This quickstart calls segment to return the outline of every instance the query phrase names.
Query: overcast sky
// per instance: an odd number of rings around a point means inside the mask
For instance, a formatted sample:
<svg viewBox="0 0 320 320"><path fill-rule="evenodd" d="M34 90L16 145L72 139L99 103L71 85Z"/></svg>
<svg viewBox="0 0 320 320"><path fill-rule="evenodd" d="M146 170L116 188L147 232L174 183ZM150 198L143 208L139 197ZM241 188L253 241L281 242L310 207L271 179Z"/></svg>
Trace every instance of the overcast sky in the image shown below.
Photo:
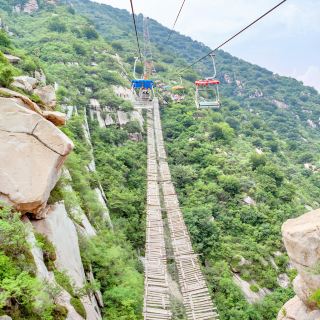
<svg viewBox="0 0 320 320"><path fill-rule="evenodd" d="M267 68L272 71L284 75L292 76L320 90L320 0L288 0L282 6L257 24L224 47L224 50L238 57ZM210 47L215 47L280 1L280 0L187 0L181 16L176 26L176 30L206 44ZM155 19L167 27L171 27L183 0L134 0L135 12L140 13ZM130 6L129 0L94 0L98 2L108 4L112 6L129 10Z"/></svg>

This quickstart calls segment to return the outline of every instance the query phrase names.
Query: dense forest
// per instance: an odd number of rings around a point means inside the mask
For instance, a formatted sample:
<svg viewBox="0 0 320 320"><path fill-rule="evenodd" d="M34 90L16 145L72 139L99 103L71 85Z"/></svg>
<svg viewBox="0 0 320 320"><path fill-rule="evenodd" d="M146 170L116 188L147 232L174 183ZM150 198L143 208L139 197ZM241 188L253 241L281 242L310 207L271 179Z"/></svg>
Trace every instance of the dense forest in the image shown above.
<svg viewBox="0 0 320 320"><path fill-rule="evenodd" d="M169 30L150 18L150 35L157 74L156 79L169 87L164 94L166 102L161 109L162 121L172 174L195 250L199 253L208 284L222 320L274 320L280 308L293 294L291 283L296 274L289 262L282 244L280 229L284 221L319 206L320 190L319 128L320 108L320 94L292 78L283 77L237 58L223 51L217 53L218 76L221 83L222 108L216 111L195 109L193 82L198 77L210 74L210 60L200 63L195 70L188 70L182 74L185 100L176 104L171 98L170 86L179 82L175 74L176 70L210 50L205 45L175 32L169 43L165 45ZM89 241L81 241L82 260L92 265L97 285L103 293L105 319L142 319L143 285L143 266L140 258L144 255L146 166L146 145L144 132L132 123L121 129L115 125L100 129L97 121L89 120L89 124L97 170L96 176L85 170L92 159L82 126L92 98L99 100L100 104L118 110L132 110L132 104L115 95L113 85L128 87L136 51L131 18L128 12L85 0L75 0L70 4L49 5L40 0L40 10L31 14L13 13L12 6L22 2L0 0L0 17L9 28L11 36L0 30L0 52L18 55L23 61L14 67L0 54L0 85L9 88L13 76L32 73L40 68L44 71L49 82L58 85L58 102L61 109L66 105L78 106L78 115L72 118L63 130L75 143L75 149L66 165L72 176L73 197L66 192L62 178L50 197L52 202L63 199L69 207L78 201L99 233ZM1 286L8 283L34 297L39 285L32 271L32 263L27 258L28 248L21 246L18 251L12 251L9 242L7 247L0 251ZM9 314L15 319L55 319L53 305L47 305L44 311L37 309L35 302L17 294L21 308ZM101 218L101 209L92 190L99 182L105 191L113 224L113 231ZM250 305L234 280L235 275L248 282L251 291L265 295L259 302ZM8 217L8 212L2 209L0 227L10 237L23 227L16 217L10 219L11 227L2 224ZM142 141L130 141L129 134L138 131L143 136ZM288 276L289 286L280 286L279 276ZM143 16L138 15L138 31L142 36ZM70 289L70 281L61 275L61 285ZM0 297L0 308L4 307L4 299Z"/></svg>

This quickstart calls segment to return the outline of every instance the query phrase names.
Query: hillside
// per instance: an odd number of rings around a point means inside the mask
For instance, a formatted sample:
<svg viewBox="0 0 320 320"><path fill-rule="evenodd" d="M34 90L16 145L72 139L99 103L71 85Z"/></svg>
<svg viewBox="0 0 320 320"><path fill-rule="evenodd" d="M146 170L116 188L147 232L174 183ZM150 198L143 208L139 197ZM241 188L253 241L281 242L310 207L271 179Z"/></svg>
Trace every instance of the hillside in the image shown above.
<svg viewBox="0 0 320 320"><path fill-rule="evenodd" d="M283 77L234 57L223 51L217 53L218 76L221 82L222 108L218 111L197 111L194 106L192 81L202 73L209 73L209 65L200 64L195 71L189 70L183 74L183 83L186 88L184 102L175 104L170 89L158 87L169 103L161 109L162 120L171 171L195 249L200 256L205 274L221 319L266 320L275 319L283 303L293 296L292 281L296 273L289 260L281 240L281 225L287 220L319 206L320 186L319 136L320 94L292 78ZM71 180L62 177L51 192L48 204L64 203L68 215L75 225L83 223L73 209L78 206L95 230L96 235L92 237L79 237L79 249L84 270L94 275L95 281L84 286L90 294L100 290L103 302L98 303L105 319L142 319L143 283L143 266L140 260L144 256L145 232L146 150L144 114L137 112L127 98L133 60L136 53L131 17L128 12L85 0L74 0L71 5L55 5L40 1L38 9L32 13L12 13L12 5L19 3L0 0L0 15L9 32L1 31L0 38L1 52L20 57L20 63L13 65L1 57L0 86L8 87L26 95L44 109L51 110L37 94L14 88L13 77L22 75L35 76L36 71L45 75L47 84L57 88L57 110L67 112L69 120L62 130L75 144L74 152L69 155L64 168L69 171ZM168 29L151 19L149 27L158 82L169 86L179 81L175 75L175 70L209 51L208 47L175 32L169 44L165 45ZM1 312L8 314L14 319L35 319L57 319L52 302L40 310L31 302L18 297L10 306L2 299ZM19 252L10 252L9 246L3 253L3 261L11 260L12 265L3 273L14 272L0 279L17 279L16 274L24 270L30 279L29 295L36 297L35 275L30 270L30 261L19 261ZM78 301L82 294L61 270L54 266L56 281ZM174 319L185 319L177 303ZM142 34L142 16L138 15L138 32ZM1 220L6 221L9 209L2 209ZM14 228L25 229L16 218ZM51 245L41 238L43 248ZM98 202L105 195L107 201ZM21 283L13 282L20 289ZM41 289L48 295L50 290Z"/></svg>

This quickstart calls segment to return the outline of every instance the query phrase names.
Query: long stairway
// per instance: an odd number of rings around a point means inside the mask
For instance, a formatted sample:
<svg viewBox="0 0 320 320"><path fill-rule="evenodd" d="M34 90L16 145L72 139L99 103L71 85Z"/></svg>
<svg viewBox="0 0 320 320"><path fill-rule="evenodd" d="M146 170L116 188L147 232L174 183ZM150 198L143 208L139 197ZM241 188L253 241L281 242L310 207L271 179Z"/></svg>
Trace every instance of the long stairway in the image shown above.
<svg viewBox="0 0 320 320"><path fill-rule="evenodd" d="M155 319L171 319L171 313L169 309L170 304L169 297L165 242L164 233L164 228L161 209L157 160L156 153L154 130L153 117L152 110L149 110L147 124L147 143L148 147L147 164L147 211L146 232L145 275L144 313L144 319L150 320Z"/></svg>
<svg viewBox="0 0 320 320"><path fill-rule="evenodd" d="M168 287L165 242L164 227L161 209L166 209L168 224L175 262L178 274L180 288L183 298L183 302L188 320L215 320L219 318L211 299L210 294L201 270L197 255L193 251L189 234L187 230L172 181L163 140L158 100L154 99L153 108L148 110L148 165L147 214L145 281L144 320L159 319L172 319L170 309L170 300ZM162 193L163 203L161 203L160 193Z"/></svg>

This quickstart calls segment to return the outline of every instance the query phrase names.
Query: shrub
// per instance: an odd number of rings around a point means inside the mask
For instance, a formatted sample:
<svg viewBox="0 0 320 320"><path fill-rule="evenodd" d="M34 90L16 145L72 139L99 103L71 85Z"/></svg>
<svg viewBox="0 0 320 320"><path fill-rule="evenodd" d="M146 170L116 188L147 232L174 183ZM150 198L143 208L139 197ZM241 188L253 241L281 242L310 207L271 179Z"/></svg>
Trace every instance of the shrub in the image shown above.
<svg viewBox="0 0 320 320"><path fill-rule="evenodd" d="M57 20L53 20L50 22L48 27L50 31L61 33L63 33L67 31L67 28L65 23L61 22L62 21L55 19Z"/></svg>
<svg viewBox="0 0 320 320"><path fill-rule="evenodd" d="M53 309L52 314L54 320L63 320L67 318L68 313L68 309L65 307L61 305L57 304L58 305L55 305Z"/></svg>
<svg viewBox="0 0 320 320"><path fill-rule="evenodd" d="M231 140L234 134L234 130L226 123L214 123L211 128L210 138L217 140L221 139L222 140L228 141Z"/></svg>
<svg viewBox="0 0 320 320"><path fill-rule="evenodd" d="M83 34L87 39L91 40L98 39L99 36L97 32L94 28L90 26L86 26L83 30Z"/></svg>
<svg viewBox="0 0 320 320"><path fill-rule="evenodd" d="M35 233L35 236L38 244L42 250L43 252L44 262L46 265L49 271L55 270L54 269L54 262L56 259L56 254L55 249L53 245L46 236L40 233Z"/></svg>
<svg viewBox="0 0 320 320"><path fill-rule="evenodd" d="M10 85L13 81L13 77L14 73L13 72L13 68L10 66L6 66L2 68L1 67L0 76L0 85L4 87L9 87Z"/></svg>
<svg viewBox="0 0 320 320"><path fill-rule="evenodd" d="M0 31L0 46L5 47L10 47L11 43L11 42L5 31L1 30Z"/></svg>
<svg viewBox="0 0 320 320"><path fill-rule="evenodd" d="M266 165L267 159L265 155L261 154L261 155L257 153L253 153L250 157L250 161L252 168L252 170L256 170L258 167Z"/></svg>
<svg viewBox="0 0 320 320"><path fill-rule="evenodd" d="M123 44L122 46L121 42L117 41L115 41L111 43L111 46L117 51L123 51Z"/></svg>
<svg viewBox="0 0 320 320"><path fill-rule="evenodd" d="M228 175L222 175L224 176L219 176L218 181L219 179L219 184L221 185L224 190L232 195L239 193L241 186L239 179L236 177L231 175L227 176Z"/></svg>
<svg viewBox="0 0 320 320"><path fill-rule="evenodd" d="M75 297L72 297L70 300L71 305L73 306L77 313L85 319L87 318L86 310L85 309L80 299Z"/></svg>
<svg viewBox="0 0 320 320"><path fill-rule="evenodd" d="M81 44L79 43L75 43L74 42L73 47L75 51L78 55L85 55L87 51L86 52L86 48Z"/></svg>
<svg viewBox="0 0 320 320"><path fill-rule="evenodd" d="M23 70L23 71L28 72L30 73L35 71L36 69L37 71L37 65L34 61L34 60L30 58L25 58L27 59L24 59L22 63L20 65Z"/></svg>
<svg viewBox="0 0 320 320"><path fill-rule="evenodd" d="M75 9L73 7L69 6L67 9L67 12L73 15L75 14Z"/></svg>
<svg viewBox="0 0 320 320"><path fill-rule="evenodd" d="M65 272L61 272L57 270L54 270L54 274L56 282L63 288L72 296L74 296L75 295L73 286L72 285L69 277Z"/></svg>
<svg viewBox="0 0 320 320"><path fill-rule="evenodd" d="M318 308L320 308L320 289L317 290L313 293L312 294L309 299L311 303L315 303Z"/></svg>
<svg viewBox="0 0 320 320"><path fill-rule="evenodd" d="M259 292L259 287L256 285L252 284L251 286L250 284L250 289L251 291L256 293Z"/></svg>
<svg viewBox="0 0 320 320"><path fill-rule="evenodd" d="M141 131L140 123L137 121L131 121L129 122L125 125L125 129L130 133L140 133Z"/></svg>

